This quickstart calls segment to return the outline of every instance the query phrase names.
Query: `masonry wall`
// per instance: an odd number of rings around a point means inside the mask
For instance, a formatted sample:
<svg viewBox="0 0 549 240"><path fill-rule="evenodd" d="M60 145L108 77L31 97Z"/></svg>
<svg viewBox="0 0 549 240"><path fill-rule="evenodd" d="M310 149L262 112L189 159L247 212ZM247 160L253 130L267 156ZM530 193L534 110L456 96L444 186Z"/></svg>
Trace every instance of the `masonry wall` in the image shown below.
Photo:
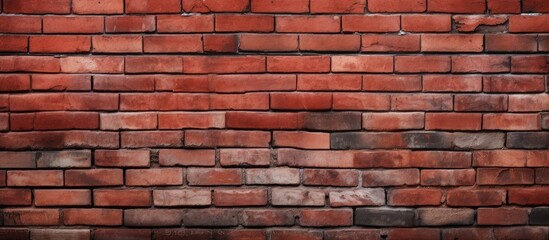
<svg viewBox="0 0 549 240"><path fill-rule="evenodd" d="M131 0L0 0L0 239L127 239L368 240L372 239L471 240L549 239L549 0Z"/></svg>

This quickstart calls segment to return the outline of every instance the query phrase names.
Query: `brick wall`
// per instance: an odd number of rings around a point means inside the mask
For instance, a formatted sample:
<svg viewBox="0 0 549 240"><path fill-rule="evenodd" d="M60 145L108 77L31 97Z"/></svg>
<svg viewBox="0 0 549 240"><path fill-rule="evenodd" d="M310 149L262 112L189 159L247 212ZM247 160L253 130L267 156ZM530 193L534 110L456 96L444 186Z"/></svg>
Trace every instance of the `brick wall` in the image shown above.
<svg viewBox="0 0 549 240"><path fill-rule="evenodd" d="M549 0L9 0L0 1L0 239L166 239L331 240L408 239L436 240L473 239L549 239Z"/></svg>

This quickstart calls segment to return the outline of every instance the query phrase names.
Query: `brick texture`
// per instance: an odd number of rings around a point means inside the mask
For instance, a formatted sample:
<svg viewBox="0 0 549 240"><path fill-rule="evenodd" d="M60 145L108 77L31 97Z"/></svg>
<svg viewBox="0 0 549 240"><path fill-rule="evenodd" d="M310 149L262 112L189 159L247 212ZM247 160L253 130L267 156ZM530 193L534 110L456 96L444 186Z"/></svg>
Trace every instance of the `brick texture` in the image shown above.
<svg viewBox="0 0 549 240"><path fill-rule="evenodd" d="M83 239L328 240L420 239L425 240L490 239L549 239L549 0L0 0L0 239Z"/></svg>

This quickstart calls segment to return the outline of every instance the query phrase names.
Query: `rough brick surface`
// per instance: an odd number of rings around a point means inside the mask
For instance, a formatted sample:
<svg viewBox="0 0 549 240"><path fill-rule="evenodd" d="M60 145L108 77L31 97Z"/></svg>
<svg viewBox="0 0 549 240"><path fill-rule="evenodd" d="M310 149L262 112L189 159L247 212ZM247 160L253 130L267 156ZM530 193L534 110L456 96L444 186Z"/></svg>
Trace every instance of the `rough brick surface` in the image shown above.
<svg viewBox="0 0 549 240"><path fill-rule="evenodd" d="M486 239L549 239L549 2L545 0L0 0L0 239L75 239L344 240L418 239L427 240Z"/></svg>

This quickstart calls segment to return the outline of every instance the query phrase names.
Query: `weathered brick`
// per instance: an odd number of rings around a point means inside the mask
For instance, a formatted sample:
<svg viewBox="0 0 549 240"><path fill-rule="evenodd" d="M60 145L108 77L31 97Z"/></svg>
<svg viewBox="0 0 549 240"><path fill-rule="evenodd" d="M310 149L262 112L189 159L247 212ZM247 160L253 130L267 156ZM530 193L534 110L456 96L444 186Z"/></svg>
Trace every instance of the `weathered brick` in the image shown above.
<svg viewBox="0 0 549 240"><path fill-rule="evenodd" d="M321 186L342 186L352 187L358 185L358 172L353 170L323 170L305 169L303 172L303 181L302 179L304 185Z"/></svg>
<svg viewBox="0 0 549 240"><path fill-rule="evenodd" d="M420 179L420 173L418 169L404 169L400 170L367 170L362 172L362 185L365 187L376 187L399 186L410 186L419 185Z"/></svg>
<svg viewBox="0 0 549 240"><path fill-rule="evenodd" d="M246 169L246 184L253 185L296 185L300 183L300 173L298 169L290 168L272 168L268 169Z"/></svg>
<svg viewBox="0 0 549 240"><path fill-rule="evenodd" d="M325 206L325 192L321 190L309 189L287 188L273 188L271 194L271 204L274 206Z"/></svg>
<svg viewBox="0 0 549 240"><path fill-rule="evenodd" d="M93 201L95 206L114 207L144 207L151 206L151 191L147 190L133 189L128 189L100 190L97 189L93 191Z"/></svg>
<svg viewBox="0 0 549 240"><path fill-rule="evenodd" d="M421 226L435 226L458 225L473 225L475 221L475 210L471 209L461 208L454 209L446 208L421 208L416 210L416 217L415 224Z"/></svg>
<svg viewBox="0 0 549 240"><path fill-rule="evenodd" d="M188 211L184 213L183 218L183 224L186 226L195 227L199 226L206 227L222 227L237 226L238 224L237 211L230 209L227 210L223 209L193 209Z"/></svg>
<svg viewBox="0 0 549 240"><path fill-rule="evenodd" d="M331 207L345 207L368 206L380 206L385 204L385 193L383 189L364 189L360 190L355 190L335 191L329 192L329 202Z"/></svg>
<svg viewBox="0 0 549 240"><path fill-rule="evenodd" d="M214 206L224 207L247 206L263 206L267 205L267 189L221 189L219 190L215 190L213 195L214 201Z"/></svg>
<svg viewBox="0 0 549 240"><path fill-rule="evenodd" d="M126 185L133 186L161 186L178 185L182 185L183 183L184 170L180 168L160 168L156 169L132 169L126 170L125 181Z"/></svg>
<svg viewBox="0 0 549 240"><path fill-rule="evenodd" d="M505 196L506 196L505 191L497 190L484 190L462 189L455 189L447 192L446 200L446 204L453 207L456 206L468 207L489 206L500 206L506 202Z"/></svg>
<svg viewBox="0 0 549 240"><path fill-rule="evenodd" d="M402 227L413 226L414 222L415 212L410 209L401 209L397 208L391 209L365 208L357 208L355 211L354 221L356 225L364 226L387 227Z"/></svg>
<svg viewBox="0 0 549 240"><path fill-rule="evenodd" d="M206 189L176 189L172 190L153 190L154 205L167 207L168 206L207 206L211 205L212 201L212 194L210 190Z"/></svg>

